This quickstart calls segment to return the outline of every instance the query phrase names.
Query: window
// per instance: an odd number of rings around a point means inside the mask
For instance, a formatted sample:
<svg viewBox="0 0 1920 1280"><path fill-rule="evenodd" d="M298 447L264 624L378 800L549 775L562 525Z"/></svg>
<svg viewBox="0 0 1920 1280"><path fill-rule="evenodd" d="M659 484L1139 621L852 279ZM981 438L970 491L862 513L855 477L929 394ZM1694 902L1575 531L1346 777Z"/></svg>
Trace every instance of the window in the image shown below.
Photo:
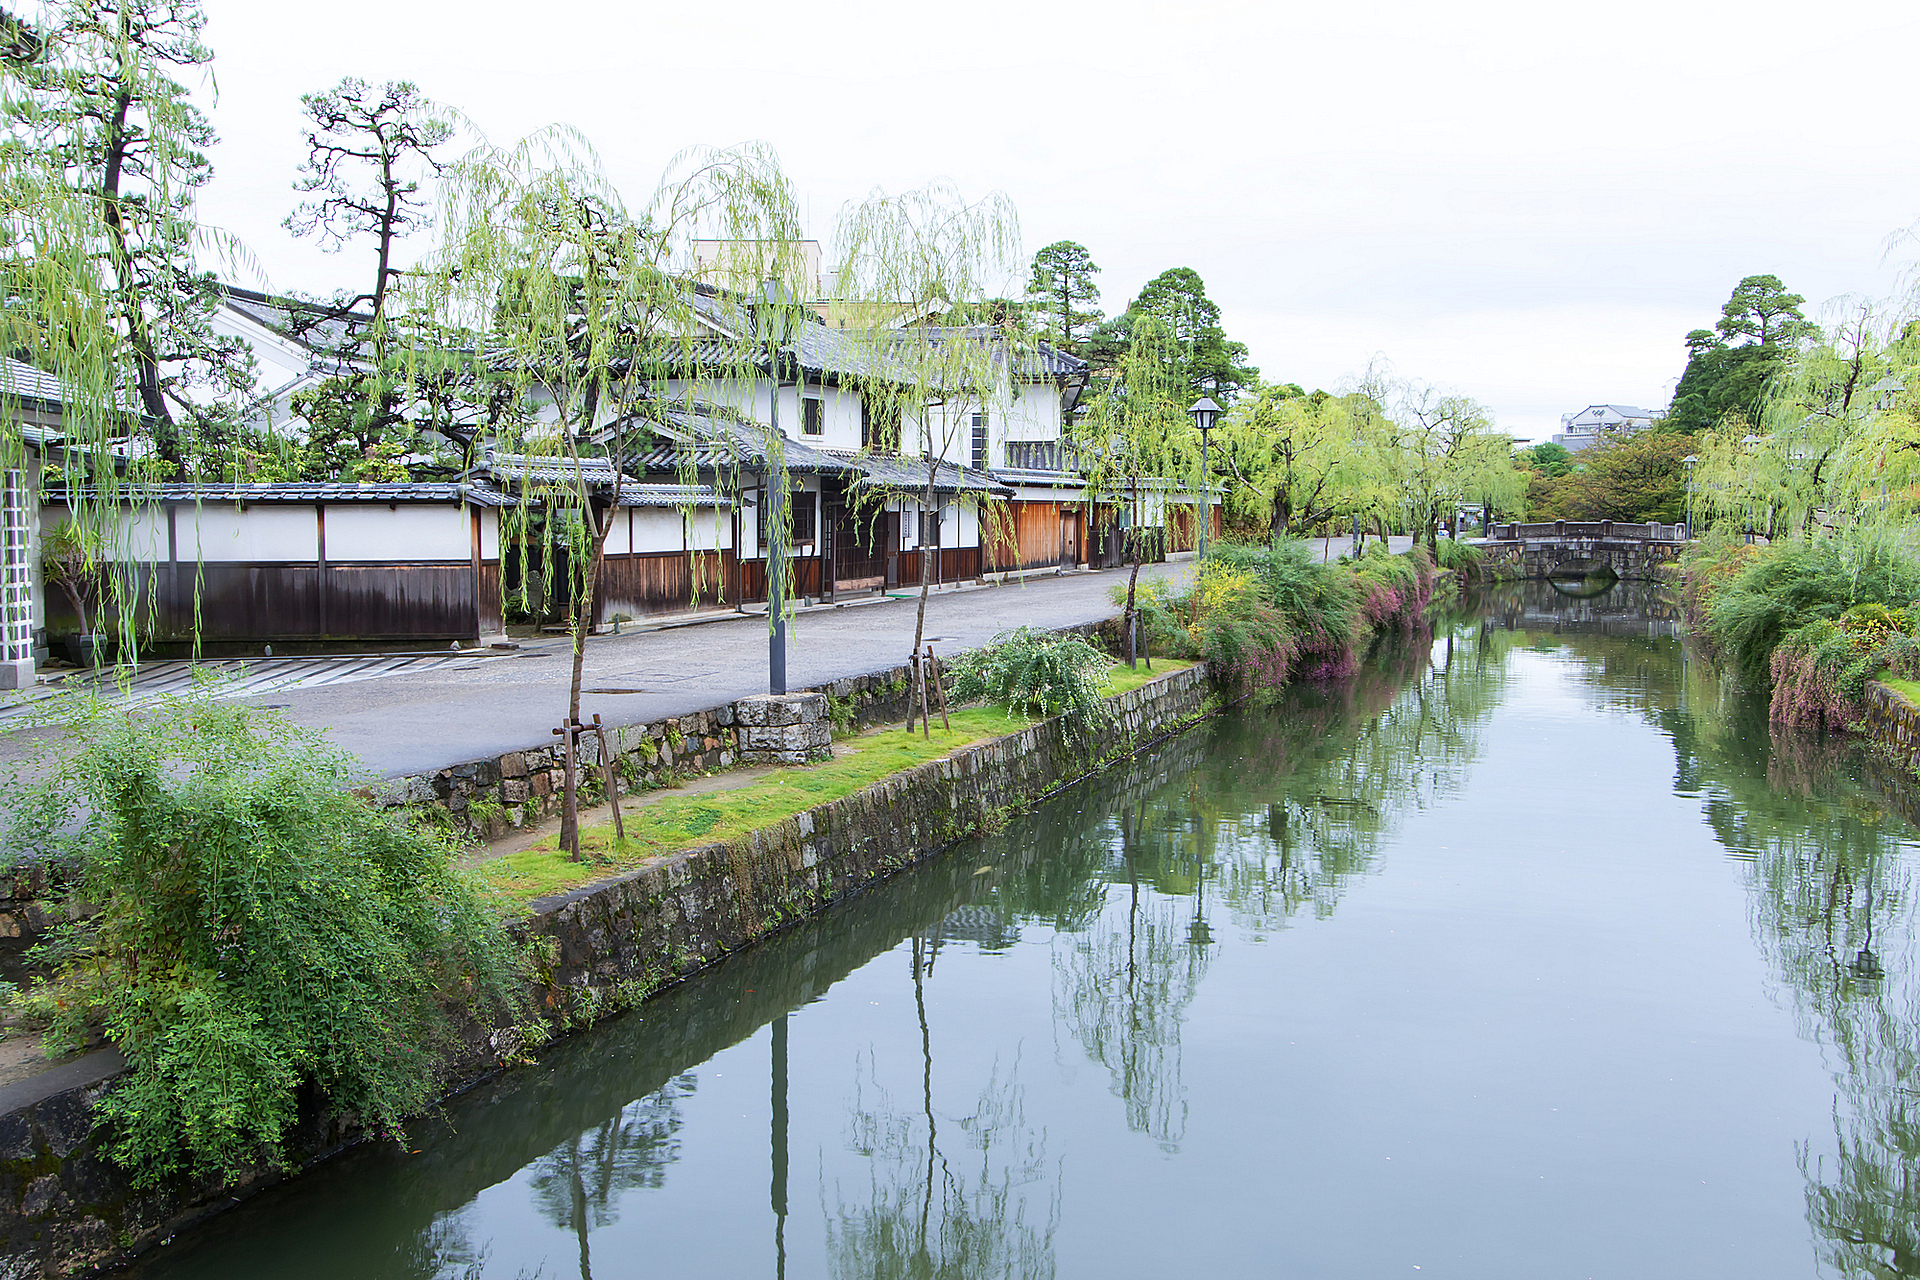
<svg viewBox="0 0 1920 1280"><path fill-rule="evenodd" d="M876 453L898 453L900 448L898 407L863 395L861 402L861 447Z"/></svg>
<svg viewBox="0 0 1920 1280"><path fill-rule="evenodd" d="M971 467L976 470L986 470L988 455L988 419L985 411L971 415Z"/></svg>
<svg viewBox="0 0 1920 1280"><path fill-rule="evenodd" d="M794 491L789 495L791 535L788 548L813 541L816 537L816 494L803 491ZM766 490L760 490L761 499L756 506L757 534L761 556L767 556L770 541L768 531L769 504Z"/></svg>
<svg viewBox="0 0 1920 1280"><path fill-rule="evenodd" d="M824 404L822 398L809 396L802 399L801 405L802 430L805 435L818 436L823 434L824 414Z"/></svg>
<svg viewBox="0 0 1920 1280"><path fill-rule="evenodd" d="M921 546L940 546L940 514L922 512L919 516L919 542Z"/></svg>

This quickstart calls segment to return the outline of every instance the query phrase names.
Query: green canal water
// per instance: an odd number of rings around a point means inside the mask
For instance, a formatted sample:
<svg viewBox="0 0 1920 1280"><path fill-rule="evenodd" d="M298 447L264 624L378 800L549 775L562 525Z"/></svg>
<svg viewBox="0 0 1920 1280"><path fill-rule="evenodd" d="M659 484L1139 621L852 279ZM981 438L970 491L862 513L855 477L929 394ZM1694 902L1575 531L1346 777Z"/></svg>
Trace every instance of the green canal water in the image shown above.
<svg viewBox="0 0 1920 1280"><path fill-rule="evenodd" d="M133 1269L140 1280L521 1277L1633 1277L1920 1276L1920 1012L1913 891L1920 846L1883 798L1897 783L1845 743L1770 734L1762 711L1684 652L1667 609L1643 590L1572 601L1533 585L1437 624L1432 639L1377 660L1352 685L1243 708L691 981L455 1102L407 1145L361 1149L170 1242Z"/></svg>

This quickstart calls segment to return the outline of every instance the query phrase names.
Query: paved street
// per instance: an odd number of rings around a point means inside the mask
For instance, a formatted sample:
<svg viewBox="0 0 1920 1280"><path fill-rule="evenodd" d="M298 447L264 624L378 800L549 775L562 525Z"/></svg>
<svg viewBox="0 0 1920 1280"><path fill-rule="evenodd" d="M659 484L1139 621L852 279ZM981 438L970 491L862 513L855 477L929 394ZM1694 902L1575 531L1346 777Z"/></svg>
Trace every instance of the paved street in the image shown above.
<svg viewBox="0 0 1920 1280"><path fill-rule="evenodd" d="M232 682L232 694L256 705L283 708L294 721L321 729L383 777L417 773L543 743L563 716L569 672L568 641L560 637L528 643L518 652L318 659L292 658L207 662L200 667ZM582 712L614 724L641 723L716 706L766 689L767 626L762 614L590 638L587 651ZM1020 625L1062 627L1096 620L1114 612L1109 592L1126 581L1126 569L1038 576L1022 584L935 592L929 601L926 634L938 654L949 654L985 643L998 632ZM913 633L916 599L891 597L801 611L790 623L788 681L795 690L905 662ZM191 684L189 663L169 662L144 665L131 693L136 702ZM1317 558L1338 558L1351 543L1339 538L1311 542ZM1143 569L1143 576L1190 576L1191 561ZM0 743L0 760L18 755L20 743ZM1390 548L1402 552L1410 539L1394 538Z"/></svg>
<svg viewBox="0 0 1920 1280"><path fill-rule="evenodd" d="M504 658L398 673L345 685L283 687L247 700L282 707L299 723L318 727L384 777L420 772L546 742L564 714L570 663L565 640L556 638ZM763 615L589 640L585 671L582 718L598 713L609 724L646 722L719 705L766 689L767 623ZM1056 628L1096 620L1113 612L1109 589L1126 581L1125 569L1044 577L1014 585L935 593L928 603L927 636L938 654L976 647L1000 631L1022 624ZM912 641L916 603L910 597L805 611L790 622L788 680L797 689L902 663ZM1143 575L1191 573L1189 562L1143 569Z"/></svg>

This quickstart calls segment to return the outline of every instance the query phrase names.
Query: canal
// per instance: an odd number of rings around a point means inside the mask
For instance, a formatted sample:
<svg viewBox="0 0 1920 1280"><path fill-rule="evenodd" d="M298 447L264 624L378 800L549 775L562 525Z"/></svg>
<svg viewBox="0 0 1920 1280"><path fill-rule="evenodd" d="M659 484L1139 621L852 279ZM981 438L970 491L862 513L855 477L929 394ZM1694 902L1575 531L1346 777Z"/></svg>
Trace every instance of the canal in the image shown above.
<svg viewBox="0 0 1920 1280"><path fill-rule="evenodd" d="M1432 638L1379 657L1350 684L1243 707L815 920L804 923L454 1102L407 1145L360 1149L174 1240L135 1265L139 1280L586 1277L1737 1277L1920 1276L1920 984L1914 981L1916 834L1885 806L1893 781L1848 743L1770 734L1762 711L1683 650L1670 611L1642 587L1574 601L1534 583L1437 622Z"/></svg>

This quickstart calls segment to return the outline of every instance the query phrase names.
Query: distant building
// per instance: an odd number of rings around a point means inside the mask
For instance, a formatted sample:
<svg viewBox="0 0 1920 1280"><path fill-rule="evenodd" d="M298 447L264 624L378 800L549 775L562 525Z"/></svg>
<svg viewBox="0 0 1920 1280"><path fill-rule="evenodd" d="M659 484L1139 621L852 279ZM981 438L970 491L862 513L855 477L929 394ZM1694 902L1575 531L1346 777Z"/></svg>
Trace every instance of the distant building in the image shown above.
<svg viewBox="0 0 1920 1280"><path fill-rule="evenodd" d="M1562 414L1562 431L1552 436L1552 443L1560 444L1572 452L1578 452L1611 434L1628 435L1644 430L1652 425L1654 418L1651 412L1633 406L1613 404L1594 404L1574 413Z"/></svg>

